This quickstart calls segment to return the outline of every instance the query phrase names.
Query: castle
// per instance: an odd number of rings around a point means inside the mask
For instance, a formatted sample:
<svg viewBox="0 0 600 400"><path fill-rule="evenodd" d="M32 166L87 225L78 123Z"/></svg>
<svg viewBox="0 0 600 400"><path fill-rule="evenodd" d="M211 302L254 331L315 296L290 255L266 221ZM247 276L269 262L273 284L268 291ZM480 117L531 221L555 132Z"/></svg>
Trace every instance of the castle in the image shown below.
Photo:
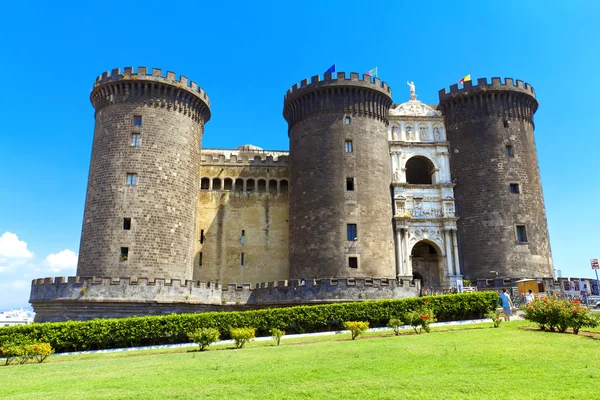
<svg viewBox="0 0 600 400"><path fill-rule="evenodd" d="M113 70L97 78L91 96L96 121L80 249L77 277L34 279L30 300L40 321L238 309L271 306L418 296L421 288L460 289L463 277L485 285L494 279L508 280L527 277L552 278L553 268L535 144L533 116L538 106L533 88L519 80L479 79L476 86L470 81L439 91L439 105L427 105L417 99L414 83L409 82L410 100L394 105L389 85L376 78L358 73L316 76L293 86L284 96L283 115L288 124L290 151L269 151L247 144L234 149L202 149L202 136L211 116L209 96L196 83L174 73L140 67Z"/></svg>

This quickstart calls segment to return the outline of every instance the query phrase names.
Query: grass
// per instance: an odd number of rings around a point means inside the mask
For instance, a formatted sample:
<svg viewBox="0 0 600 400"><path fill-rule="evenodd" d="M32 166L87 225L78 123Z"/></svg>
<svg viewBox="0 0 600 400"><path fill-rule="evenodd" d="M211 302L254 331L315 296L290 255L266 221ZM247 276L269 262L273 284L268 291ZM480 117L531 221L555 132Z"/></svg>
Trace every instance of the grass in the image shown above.
<svg viewBox="0 0 600 400"><path fill-rule="evenodd" d="M47 363L0 367L0 397L23 399L38 397L46 399L185 399L192 398L213 399L422 399L434 398L455 399L476 398L563 399L600 398L600 370L598 363L600 340L569 334L547 333L531 329L526 322L503 323L500 329L489 328L490 323L434 329L430 334L417 335L405 333L398 337L388 332L370 332L351 342L349 334L306 338L283 339L280 348L269 342L256 342L236 351L229 346L215 346L204 352L181 349L148 350L106 354L93 354L51 357Z"/></svg>

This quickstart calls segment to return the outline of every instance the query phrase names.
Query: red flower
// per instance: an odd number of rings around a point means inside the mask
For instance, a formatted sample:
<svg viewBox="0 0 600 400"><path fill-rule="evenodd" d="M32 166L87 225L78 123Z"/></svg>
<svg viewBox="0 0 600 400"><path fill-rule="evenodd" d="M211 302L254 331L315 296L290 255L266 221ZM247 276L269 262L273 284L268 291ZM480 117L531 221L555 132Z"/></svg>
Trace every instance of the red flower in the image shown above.
<svg viewBox="0 0 600 400"><path fill-rule="evenodd" d="M420 315L421 320L422 319L425 319L425 316L424 315Z"/></svg>

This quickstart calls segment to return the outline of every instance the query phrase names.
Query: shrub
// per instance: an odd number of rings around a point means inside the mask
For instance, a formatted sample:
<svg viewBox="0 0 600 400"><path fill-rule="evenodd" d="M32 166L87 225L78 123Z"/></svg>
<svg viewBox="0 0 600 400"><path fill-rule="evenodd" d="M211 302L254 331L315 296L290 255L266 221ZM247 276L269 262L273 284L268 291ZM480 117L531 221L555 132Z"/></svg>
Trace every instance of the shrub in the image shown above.
<svg viewBox="0 0 600 400"><path fill-rule="evenodd" d="M49 357L54 351L50 345L50 344L41 342L43 343L35 343L24 346L24 351L29 359L35 359L39 363L41 363Z"/></svg>
<svg viewBox="0 0 600 400"><path fill-rule="evenodd" d="M23 354L22 346L10 343L6 343L0 347L0 354L5 360L5 366L10 364Z"/></svg>
<svg viewBox="0 0 600 400"><path fill-rule="evenodd" d="M541 330L552 331L566 332L568 328L572 328L574 334L578 334L581 327L596 327L599 323L598 319L592 315L590 311L584 306L565 299L558 299L554 297L545 297L540 299L536 299L525 307L525 319L538 324Z"/></svg>
<svg viewBox="0 0 600 400"><path fill-rule="evenodd" d="M498 294L494 292L467 293L429 297L411 298L396 300L384 300L264 309L239 312L211 312L191 314L174 314L162 316L131 317L118 319L101 319L77 322L73 321L49 323L38 323L8 327L0 327L0 345L7 342L14 343L47 342L58 352L181 343L189 342L188 333L201 328L214 328L219 330L221 338L226 339L230 338L230 328L242 326L254 326L260 335L268 335L271 327L279 327L289 333L315 332L341 329L342 321L368 321L371 327L386 326L390 319L428 305L433 311L438 321L446 321L477 318L481 318L488 312L496 307Z"/></svg>
<svg viewBox="0 0 600 400"><path fill-rule="evenodd" d="M400 332L400 327L404 325L403 321L397 318L394 318L390 319L387 325L387 327L392 328L395 335L398 336Z"/></svg>
<svg viewBox="0 0 600 400"><path fill-rule="evenodd" d="M281 338L285 335L285 331L276 328L272 328L270 331L271 334L276 343L277 347L278 345L279 347Z"/></svg>
<svg viewBox="0 0 600 400"><path fill-rule="evenodd" d="M365 332L369 329L369 322L367 321L348 321L343 323L343 327L346 329L351 331L351 334L352 340L355 340L356 338L357 337Z"/></svg>
<svg viewBox="0 0 600 400"><path fill-rule="evenodd" d="M236 348L241 348L248 342L253 341L255 337L256 329L254 328L234 328L230 330L230 337L234 340Z"/></svg>
<svg viewBox="0 0 600 400"><path fill-rule="evenodd" d="M494 311L490 311L485 317L491 319L493 323L493 327L495 328L499 327L501 323L503 320L503 314L502 312Z"/></svg>
<svg viewBox="0 0 600 400"><path fill-rule="evenodd" d="M199 345L199 350L202 351L211 344L219 341L220 337L220 333L218 329L212 328L201 328L189 334L188 333L188 338Z"/></svg>
<svg viewBox="0 0 600 400"><path fill-rule="evenodd" d="M406 325L411 325L416 333L419 334L423 331L430 333L430 323L434 322L436 321L435 316L432 309L427 306L423 306L418 309L405 314L404 321Z"/></svg>

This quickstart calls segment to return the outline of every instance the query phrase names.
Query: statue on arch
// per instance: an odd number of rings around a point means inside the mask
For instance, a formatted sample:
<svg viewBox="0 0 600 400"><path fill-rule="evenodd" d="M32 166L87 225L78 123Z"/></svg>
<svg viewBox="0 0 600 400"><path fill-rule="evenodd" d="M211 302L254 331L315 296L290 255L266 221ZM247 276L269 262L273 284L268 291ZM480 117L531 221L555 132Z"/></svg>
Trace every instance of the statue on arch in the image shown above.
<svg viewBox="0 0 600 400"><path fill-rule="evenodd" d="M416 100L416 92L415 85L413 81L407 81L407 85L409 86L410 90L410 100Z"/></svg>

